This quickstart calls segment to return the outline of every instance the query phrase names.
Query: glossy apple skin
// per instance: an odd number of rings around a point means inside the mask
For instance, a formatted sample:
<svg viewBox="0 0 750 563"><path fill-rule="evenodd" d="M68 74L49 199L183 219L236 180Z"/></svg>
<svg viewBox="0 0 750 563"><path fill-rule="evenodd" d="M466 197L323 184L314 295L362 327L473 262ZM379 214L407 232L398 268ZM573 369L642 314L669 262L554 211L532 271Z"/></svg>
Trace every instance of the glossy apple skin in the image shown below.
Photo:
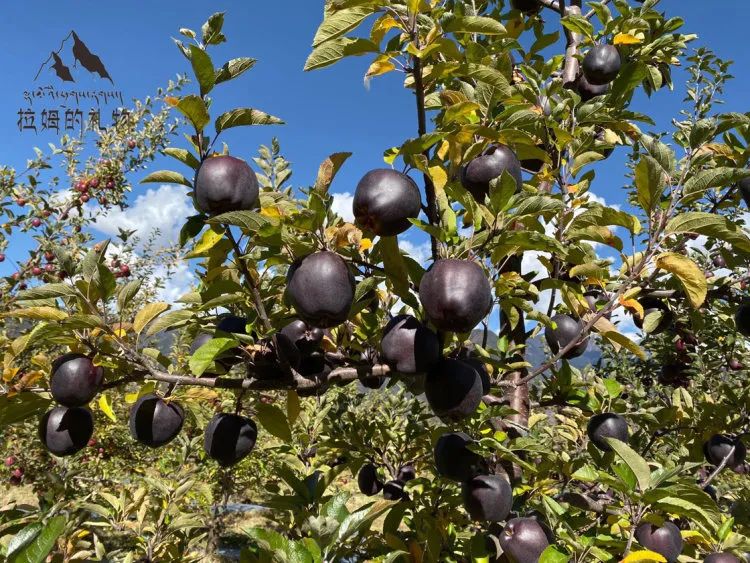
<svg viewBox="0 0 750 563"><path fill-rule="evenodd" d="M607 94L609 87L608 85L596 85L592 84L586 79L584 75L580 75L574 84L574 88L581 98L582 102L587 102L596 97Z"/></svg>
<svg viewBox="0 0 750 563"><path fill-rule="evenodd" d="M92 400L101 387L104 377L102 368L94 365L89 358L81 354L71 353L60 357L53 363L50 384L50 390L56 402L67 407L77 407L84 406Z"/></svg>
<svg viewBox="0 0 750 563"><path fill-rule="evenodd" d="M231 156L225 155L206 159L199 168L196 174L194 186L194 200L196 208L203 213L214 215L232 211L249 210L253 209L257 206L259 197L259 185L256 175L245 161Z"/></svg>
<svg viewBox="0 0 750 563"><path fill-rule="evenodd" d="M644 523L639 525L636 529L635 536L638 542L645 548L660 554L670 563L674 563L682 552L683 546L683 542L679 528L673 522L665 522L663 526L658 527L650 523Z"/></svg>
<svg viewBox="0 0 750 563"><path fill-rule="evenodd" d="M737 468L744 463L746 456L746 448L741 440L724 435L716 434L704 443L703 450L706 461L715 466L720 465L725 457L729 454L733 446L735 447L734 451L727 461L726 466L731 469Z"/></svg>
<svg viewBox="0 0 750 563"><path fill-rule="evenodd" d="M428 319L440 330L456 332L469 332L491 311L493 300L491 286L483 268L475 262L467 260L442 259L433 263L421 280L419 288L419 297Z"/></svg>
<svg viewBox="0 0 750 563"><path fill-rule="evenodd" d="M629 429L627 423L623 417L614 413L602 413L592 417L589 421L587 428L587 433L592 443L599 449L603 451L611 451L611 447L605 438L613 438L625 443L629 441Z"/></svg>
<svg viewBox="0 0 750 563"><path fill-rule="evenodd" d="M437 473L445 478L460 482L466 481L473 477L483 465L483 458L466 447L474 441L464 432L453 432L444 434L437 440L434 450L434 456Z"/></svg>
<svg viewBox="0 0 750 563"><path fill-rule="evenodd" d="M443 359L427 373L425 384L425 394L429 405L436 416L446 421L460 421L474 414L481 401L483 394L482 381L475 369L464 361L453 359Z"/></svg>
<svg viewBox="0 0 750 563"><path fill-rule="evenodd" d="M404 490L404 483L397 479L386 482L383 487L383 498L386 500L396 501L403 500L408 500L408 494Z"/></svg>
<svg viewBox="0 0 750 563"><path fill-rule="evenodd" d="M705 558L703 563L741 563L740 559L734 555L730 553L726 552L716 552L710 554Z"/></svg>
<svg viewBox="0 0 750 563"><path fill-rule="evenodd" d="M411 315L398 315L390 320L383 330L383 336L381 342L382 360L400 373L409 374L424 373L438 362L441 351L440 343L436 334Z"/></svg>
<svg viewBox="0 0 750 563"><path fill-rule="evenodd" d="M405 232L411 225L410 218L416 218L419 214L422 206L420 192L415 182L407 175L391 169L377 169L369 172L361 179L356 188L353 200L353 212L357 224L371 231L379 236L394 236Z"/></svg>
<svg viewBox="0 0 750 563"><path fill-rule="evenodd" d="M503 172L508 172L514 179L519 191L522 187L522 173L521 164L516 154L511 148L504 145L491 145L480 155L462 167L461 172L461 182L464 188L471 193L477 202L482 203L490 192L490 185L491 181L501 176Z"/></svg>
<svg viewBox="0 0 750 563"><path fill-rule="evenodd" d="M750 304L741 304L737 309L735 316L735 320L737 331L744 336L750 337Z"/></svg>
<svg viewBox="0 0 750 563"><path fill-rule="evenodd" d="M312 326L327 328L337 326L347 319L354 299L355 281L345 262L339 255L329 251L319 251L296 261L290 268L287 277L287 295L300 318Z"/></svg>
<svg viewBox="0 0 750 563"><path fill-rule="evenodd" d="M549 545L549 540L545 531L535 518L513 518L507 522L500 536L499 541L504 553L508 556L512 563L538 563L541 554Z"/></svg>
<svg viewBox="0 0 750 563"><path fill-rule="evenodd" d="M750 208L750 177L742 179L738 183L738 188L740 192L741 196L745 203L748 208Z"/></svg>
<svg viewBox="0 0 750 563"><path fill-rule="evenodd" d="M132 437L139 442L154 448L165 445L173 440L179 433L184 423L184 411L180 405L174 401L167 402L157 395L150 393L139 398L131 409L129 421L129 428Z"/></svg>
<svg viewBox="0 0 750 563"><path fill-rule="evenodd" d="M411 465L405 465L400 467L397 473L396 479L405 483L412 480L416 478L416 472L415 468Z"/></svg>
<svg viewBox="0 0 750 563"><path fill-rule="evenodd" d="M502 522L509 515L513 500L511 485L505 478L495 475L479 475L462 484L462 495L464 507L474 521Z"/></svg>
<svg viewBox="0 0 750 563"><path fill-rule="evenodd" d="M674 319L674 315L665 303L658 299L650 297L644 297L638 301L644 309L644 318L642 319L635 315L633 317L634 323L639 329L643 329L643 321L648 315L654 312L661 311L662 315L657 326L650 334L655 335L659 334L671 327Z"/></svg>
<svg viewBox="0 0 750 563"><path fill-rule="evenodd" d="M39 426L39 437L46 448L56 456L69 456L75 454L86 446L93 433L93 418L90 411L86 408L76 407L70 408L59 406L47 412L41 419Z"/></svg>
<svg viewBox="0 0 750 563"><path fill-rule="evenodd" d="M257 438L257 426L251 419L234 414L226 413L217 413L209 423L205 431L204 442L204 449L206 453L223 467L228 467L237 463L251 453L255 446Z"/></svg>
<svg viewBox="0 0 750 563"><path fill-rule="evenodd" d="M489 394L491 390L491 380L488 372L487 371L485 363L476 357L468 357L461 359L473 367L479 376L482 383L482 392L483 396Z"/></svg>
<svg viewBox="0 0 750 563"><path fill-rule="evenodd" d="M582 63L582 69L587 81L591 84L597 86L607 85L617 77L621 67L621 58L618 50L614 45L596 45L589 50L585 56Z"/></svg>
<svg viewBox="0 0 750 563"><path fill-rule="evenodd" d="M319 350L324 336L324 331L319 328L310 326L300 319L295 319L281 329L280 333L289 339L297 348L302 356L307 356Z"/></svg>
<svg viewBox="0 0 750 563"><path fill-rule="evenodd" d="M367 496L372 496L380 492L383 487L383 483L379 480L376 466L371 463L365 463L360 469L357 476L358 487L361 493Z"/></svg>
<svg viewBox="0 0 750 563"><path fill-rule="evenodd" d="M577 341L583 327L582 322L568 315L563 314L559 314L552 317L552 321L556 324L556 328L547 327L545 330L545 338L553 353L556 354L562 349L572 342ZM590 339L586 337L567 352L562 358L569 359L578 357L586 352Z"/></svg>

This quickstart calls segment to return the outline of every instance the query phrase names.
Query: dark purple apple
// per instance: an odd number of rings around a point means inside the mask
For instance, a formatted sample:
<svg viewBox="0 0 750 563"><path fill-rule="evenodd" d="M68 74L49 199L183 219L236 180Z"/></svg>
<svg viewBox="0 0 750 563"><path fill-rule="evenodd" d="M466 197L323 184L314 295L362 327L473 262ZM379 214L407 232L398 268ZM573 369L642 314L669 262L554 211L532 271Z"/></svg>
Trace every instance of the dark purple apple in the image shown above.
<svg viewBox="0 0 750 563"><path fill-rule="evenodd" d="M436 334L411 315L398 315L390 320L383 330L383 336L381 342L382 359L395 370L401 373L408 374L423 373L430 369L439 359L441 351L440 343Z"/></svg>
<svg viewBox="0 0 750 563"><path fill-rule="evenodd" d="M92 400L101 387L103 380L103 368L94 365L91 359L81 354L71 353L57 358L52 365L52 373L50 383L51 394L56 402L67 407L77 407L84 406Z"/></svg>
<svg viewBox="0 0 750 563"><path fill-rule="evenodd" d="M461 169L461 182L464 188L471 193L477 202L482 203L490 192L491 181L500 177L503 172L507 172L515 179L518 191L522 188L522 175L521 164L515 152L506 145L491 145L479 156L472 160Z"/></svg>
<svg viewBox="0 0 750 563"><path fill-rule="evenodd" d="M411 225L409 219L418 217L421 207L421 198L419 190L415 182L407 175L391 169L377 169L369 172L361 179L356 188L353 200L353 212L357 224L380 236L395 236L407 230Z"/></svg>
<svg viewBox="0 0 750 563"><path fill-rule="evenodd" d="M232 211L251 210L257 206L259 195L259 185L256 175L245 161L234 157L225 155L208 158L200 166L195 176L194 195L195 206L201 212L214 215Z"/></svg>
<svg viewBox="0 0 750 563"><path fill-rule="evenodd" d="M618 49L612 45L604 44L602 45L596 45L589 50L583 59L582 66L583 73L589 83L596 86L606 85L613 81L617 76L621 67L621 58Z"/></svg>

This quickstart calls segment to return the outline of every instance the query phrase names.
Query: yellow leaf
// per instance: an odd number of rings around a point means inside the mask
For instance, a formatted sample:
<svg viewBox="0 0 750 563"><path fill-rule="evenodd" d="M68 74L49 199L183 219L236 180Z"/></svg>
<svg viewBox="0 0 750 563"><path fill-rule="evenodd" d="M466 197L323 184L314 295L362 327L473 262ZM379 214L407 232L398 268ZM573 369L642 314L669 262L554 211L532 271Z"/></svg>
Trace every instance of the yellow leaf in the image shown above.
<svg viewBox="0 0 750 563"><path fill-rule="evenodd" d="M634 299L628 299L624 296L619 297L619 303L636 314L639 319L643 319L645 315L644 310L640 302Z"/></svg>
<svg viewBox="0 0 750 563"><path fill-rule="evenodd" d="M133 328L136 334L140 334L147 324L169 308L168 304L163 302L149 303L139 311L134 319Z"/></svg>
<svg viewBox="0 0 750 563"><path fill-rule="evenodd" d="M614 345L616 344L625 348L634 353L640 360L646 360L646 355L642 348L638 344L631 340L626 336L618 332L609 331L602 333L602 336Z"/></svg>
<svg viewBox="0 0 750 563"><path fill-rule="evenodd" d="M632 552L624 558L622 559L620 563L666 563L667 560L661 555L655 552L648 550L641 550Z"/></svg>
<svg viewBox="0 0 750 563"><path fill-rule="evenodd" d="M363 252L372 248L373 244L371 239L367 238L363 238L360 242L359 248L360 252Z"/></svg>
<svg viewBox="0 0 750 563"><path fill-rule="evenodd" d="M633 45L642 43L642 39L628 33L618 33L615 37L613 41L614 45Z"/></svg>
<svg viewBox="0 0 750 563"><path fill-rule="evenodd" d="M164 99L167 104L173 107L176 107L179 103L179 98L172 96L168 96L164 98Z"/></svg>
<svg viewBox="0 0 750 563"><path fill-rule="evenodd" d="M101 394L99 399L98 404L103 413L114 422L118 421L113 411L107 395L106 393Z"/></svg>
<svg viewBox="0 0 750 563"><path fill-rule="evenodd" d="M277 218L281 216L281 212L277 206L273 206L269 207L263 207L259 213L264 216Z"/></svg>
<svg viewBox="0 0 750 563"><path fill-rule="evenodd" d="M429 175L432 180L435 187L439 189L443 189L446 185L448 181L448 175L446 171L440 166L432 166L428 168Z"/></svg>
<svg viewBox="0 0 750 563"><path fill-rule="evenodd" d="M697 309L704 303L707 293L707 283L704 272L700 269L698 265L689 258L680 254L667 252L660 255L656 258L656 267L668 271L677 277L683 286L687 294L689 300L693 308Z"/></svg>
<svg viewBox="0 0 750 563"><path fill-rule="evenodd" d="M66 313L56 308L47 306L39 306L37 307L31 307L13 310L2 314L1 317L21 318L25 318L41 320L48 320L53 321L62 320L68 317Z"/></svg>
<svg viewBox="0 0 750 563"><path fill-rule="evenodd" d="M201 257L222 240L225 231L223 227L216 225L214 225L204 233L200 240L196 244L192 251L186 256L189 258Z"/></svg>
<svg viewBox="0 0 750 563"><path fill-rule="evenodd" d="M370 78L386 74L391 71L395 70L395 66L390 60L387 56L383 55L374 60L368 69L365 76L366 78Z"/></svg>

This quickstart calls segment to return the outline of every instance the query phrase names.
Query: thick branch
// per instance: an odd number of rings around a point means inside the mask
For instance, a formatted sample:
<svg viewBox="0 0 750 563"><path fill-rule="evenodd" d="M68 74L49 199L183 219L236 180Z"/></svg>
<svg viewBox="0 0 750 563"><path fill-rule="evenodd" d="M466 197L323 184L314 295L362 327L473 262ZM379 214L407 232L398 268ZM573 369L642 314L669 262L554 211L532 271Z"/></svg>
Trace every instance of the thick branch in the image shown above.
<svg viewBox="0 0 750 563"><path fill-rule="evenodd" d="M565 60L562 77L563 85L568 86L574 83L577 79L579 68L579 64L576 56L578 52L578 48L582 40L582 35L577 33L572 32L566 28L567 46L566 44ZM573 0L571 5L565 8L565 15L581 15L581 0Z"/></svg>

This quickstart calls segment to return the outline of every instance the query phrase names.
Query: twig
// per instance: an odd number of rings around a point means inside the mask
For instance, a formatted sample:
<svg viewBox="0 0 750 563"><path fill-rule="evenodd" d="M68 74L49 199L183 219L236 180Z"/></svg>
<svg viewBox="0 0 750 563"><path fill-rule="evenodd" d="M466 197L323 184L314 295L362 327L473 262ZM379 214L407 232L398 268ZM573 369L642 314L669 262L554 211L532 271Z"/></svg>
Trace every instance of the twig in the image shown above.
<svg viewBox="0 0 750 563"><path fill-rule="evenodd" d="M721 462L715 469L706 479L701 485L701 488L705 490L710 484L726 466L729 460L733 455L735 451L736 447L736 443L735 443Z"/></svg>

